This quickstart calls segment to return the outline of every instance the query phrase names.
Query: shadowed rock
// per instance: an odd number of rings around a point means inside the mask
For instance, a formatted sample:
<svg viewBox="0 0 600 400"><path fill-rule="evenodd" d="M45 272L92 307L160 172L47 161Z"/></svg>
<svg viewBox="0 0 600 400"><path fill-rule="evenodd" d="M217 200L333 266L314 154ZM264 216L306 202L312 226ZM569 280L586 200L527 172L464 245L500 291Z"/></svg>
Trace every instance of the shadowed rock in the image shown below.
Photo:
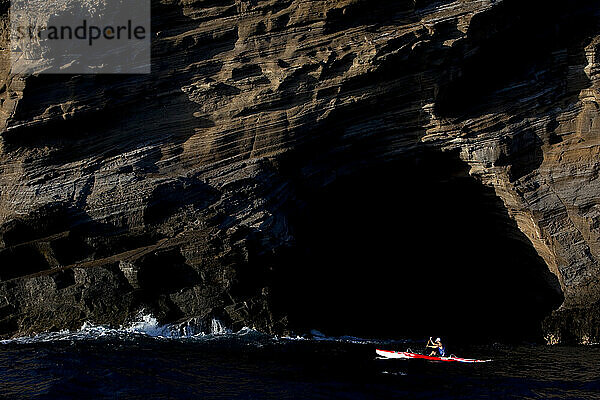
<svg viewBox="0 0 600 400"><path fill-rule="evenodd" d="M595 0L556 5L541 1L310 1L152 2L152 74L112 76L11 76L7 51L0 53L0 300L0 334L9 336L51 329L77 328L86 320L118 326L142 309L150 310L163 322L196 317L218 317L233 327L250 326L268 332L310 329L313 322L335 332L397 335L422 334L378 317L388 315L420 316L443 298L431 298L415 287L430 285L430 271L435 271L442 287L474 287L474 298L458 295L452 305L474 319L485 306L501 314L503 323L486 319L477 334L507 338L540 336L541 320L558 308L544 323L545 333L571 341L598 339L600 228L598 64L600 44L600 8ZM382 295L377 275L394 282L391 291L412 287L401 296ZM508 326L512 313L528 324L518 333ZM453 318L435 324L422 317L421 326L443 330ZM7 1L1 1L3 27L7 27ZM446 255L427 258L442 246ZM2 29L3 48L8 48L6 28ZM416 229L421 242L405 229Z"/></svg>

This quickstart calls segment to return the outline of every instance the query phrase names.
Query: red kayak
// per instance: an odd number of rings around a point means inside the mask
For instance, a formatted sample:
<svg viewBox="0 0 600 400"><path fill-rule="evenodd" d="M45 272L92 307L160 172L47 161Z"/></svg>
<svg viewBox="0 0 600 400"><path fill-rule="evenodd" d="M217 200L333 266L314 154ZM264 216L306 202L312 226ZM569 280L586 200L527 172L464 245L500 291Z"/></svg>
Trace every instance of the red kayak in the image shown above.
<svg viewBox="0 0 600 400"><path fill-rule="evenodd" d="M380 356L385 358L394 359L421 359L431 361L453 362L470 363L480 363L489 362L493 360L486 360L468 359L456 357L452 355L448 357L439 357L429 356L408 352L401 352L386 350L376 349L376 353Z"/></svg>

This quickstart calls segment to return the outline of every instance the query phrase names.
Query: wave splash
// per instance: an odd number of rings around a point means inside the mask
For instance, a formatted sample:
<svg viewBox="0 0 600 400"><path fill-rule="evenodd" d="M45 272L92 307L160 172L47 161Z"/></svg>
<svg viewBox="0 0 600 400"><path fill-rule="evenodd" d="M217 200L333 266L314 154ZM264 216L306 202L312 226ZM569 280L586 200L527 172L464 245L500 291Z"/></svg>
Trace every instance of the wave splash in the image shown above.
<svg viewBox="0 0 600 400"><path fill-rule="evenodd" d="M205 320L194 318L181 323L161 325L155 317L150 314L139 313L135 320L119 328L113 328L89 322L85 322L79 330L75 331L66 330L54 332L48 332L27 336L3 340L0 340L0 344L19 343L40 343L58 341L69 341L111 338L124 340L144 337L162 339L203 339L207 340L220 337L243 336L250 334L262 335L258 332L249 328L243 328L235 333L229 329L218 319Z"/></svg>
<svg viewBox="0 0 600 400"><path fill-rule="evenodd" d="M84 323L79 330L71 331L46 332L29 336L0 340L0 344L18 343L23 344L68 341L76 341L106 339L112 339L124 341L145 338L151 338L159 340L200 340L205 341L223 339L242 339L260 344L271 341L282 341L286 342L301 341L324 342L334 342L352 344L373 345L414 343L414 341L405 339L399 340L390 339L386 340L367 339L350 336L328 336L317 330L311 330L309 334L294 336L285 336L281 337L268 335L247 327L245 327L238 331L233 331L216 318L209 319L193 318L180 323L168 324L161 325L153 315L140 312L133 321L119 328L113 328L88 322Z"/></svg>

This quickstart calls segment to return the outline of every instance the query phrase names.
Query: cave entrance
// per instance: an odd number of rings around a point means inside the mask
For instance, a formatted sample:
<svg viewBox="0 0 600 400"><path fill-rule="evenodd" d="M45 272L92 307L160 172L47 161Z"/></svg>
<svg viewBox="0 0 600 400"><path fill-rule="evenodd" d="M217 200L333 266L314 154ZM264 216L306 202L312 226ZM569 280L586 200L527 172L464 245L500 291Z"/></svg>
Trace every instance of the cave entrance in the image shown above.
<svg viewBox="0 0 600 400"><path fill-rule="evenodd" d="M279 271L274 286L274 303L279 311L288 315L292 329L301 332L316 329L331 335L359 335L375 337L427 337L434 335L473 341L534 339L538 337L541 319L562 302L562 294L557 280L507 213L502 203L492 189L484 186L468 175L468 167L455 154L423 149L405 159L361 169L324 187L303 187L300 194L302 205L289 217L298 246Z"/></svg>

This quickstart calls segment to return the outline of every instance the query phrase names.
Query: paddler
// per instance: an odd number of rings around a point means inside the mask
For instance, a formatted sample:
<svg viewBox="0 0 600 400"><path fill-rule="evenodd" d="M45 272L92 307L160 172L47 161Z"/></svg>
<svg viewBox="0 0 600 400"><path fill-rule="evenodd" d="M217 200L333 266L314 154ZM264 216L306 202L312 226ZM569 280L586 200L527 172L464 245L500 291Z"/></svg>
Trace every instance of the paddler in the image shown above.
<svg viewBox="0 0 600 400"><path fill-rule="evenodd" d="M434 343L431 337L430 337L426 346L428 348L433 348L433 351L431 352L429 356L435 356L444 357L445 355L445 348L442 343L440 338L437 338Z"/></svg>

